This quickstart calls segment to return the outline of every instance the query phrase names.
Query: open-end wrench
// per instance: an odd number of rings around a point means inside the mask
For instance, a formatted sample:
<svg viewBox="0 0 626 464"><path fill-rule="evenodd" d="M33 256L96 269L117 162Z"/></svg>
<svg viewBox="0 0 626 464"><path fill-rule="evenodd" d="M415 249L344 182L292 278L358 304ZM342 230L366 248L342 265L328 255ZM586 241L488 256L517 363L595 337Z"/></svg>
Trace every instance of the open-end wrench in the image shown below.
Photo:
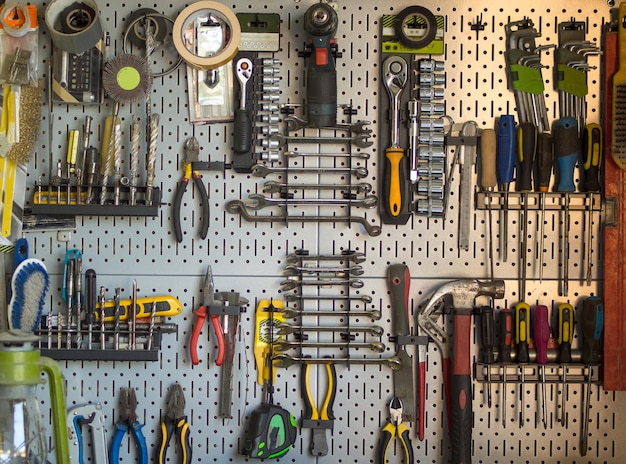
<svg viewBox="0 0 626 464"><path fill-rule="evenodd" d="M289 190L324 190L347 191L366 194L372 192L372 185L368 183L361 183L348 185L326 184L301 184L283 183L275 181L266 181L263 186L263 192L268 193L280 193Z"/></svg>
<svg viewBox="0 0 626 464"><path fill-rule="evenodd" d="M350 301L361 302L367 304L371 304L373 300L371 296L367 295L359 295L355 296L343 295L301 295L292 293L288 293L283 295L284 299L289 302L297 302L301 300L321 300L344 301Z"/></svg>
<svg viewBox="0 0 626 464"><path fill-rule="evenodd" d="M288 276L297 276L301 274L332 274L340 276L349 274L355 276L363 275L364 271L361 265L344 267L316 267L298 266L294 264L289 264L284 267L283 273Z"/></svg>
<svg viewBox="0 0 626 464"><path fill-rule="evenodd" d="M289 150L282 153L286 157L327 157L336 158L340 157L355 158L365 159L366 160L370 158L370 153L361 152L349 153L345 152L337 153L308 153Z"/></svg>
<svg viewBox="0 0 626 464"><path fill-rule="evenodd" d="M315 261L344 261L348 260L358 264L362 263L367 259L364 253L349 250L339 255L311 255L298 252L289 254L286 256L286 261L290 263L296 263L300 261L310 260Z"/></svg>
<svg viewBox="0 0 626 464"><path fill-rule="evenodd" d="M272 358L273 365L280 368L287 368L295 364L307 363L316 364L328 364L329 362L337 364L374 365L385 365L393 370L398 370L401 366L401 362L397 356L393 356L384 358L358 358L354 357L346 358L332 358L324 357L318 358L300 357L296 357L283 354L279 354Z"/></svg>
<svg viewBox="0 0 626 464"><path fill-rule="evenodd" d="M370 237L379 236L382 232L381 227L370 223L365 217L357 216L292 216L282 215L264 216L251 214L243 201L239 200L232 200L226 204L226 211L232 214L238 214L247 221L254 222L265 222L270 223L279 222L283 223L294 222L299 222L303 223L307 222L322 223L357 223L363 226Z"/></svg>
<svg viewBox="0 0 626 464"><path fill-rule="evenodd" d="M309 326L295 325L287 323L279 323L276 327L276 335L282 335L297 334L307 332L326 332L349 333L357 333L366 332L377 337L381 337L384 333L383 327L377 325L363 326L317 326L319 325Z"/></svg>
<svg viewBox="0 0 626 464"><path fill-rule="evenodd" d="M379 342L324 342L294 341L279 340L273 343L273 348L277 351L283 352L291 349L324 348L353 349L369 349L374 352L379 353L383 353L386 349L385 343Z"/></svg>
<svg viewBox="0 0 626 464"><path fill-rule="evenodd" d="M311 174L329 174L352 175L359 179L364 178L368 176L368 170L363 167L358 167L350 169L346 168L332 168L316 167L318 168L286 167L270 167L264 164L258 164L252 165L252 175L256 177L265 177L271 174L286 174L290 173Z"/></svg>
<svg viewBox="0 0 626 464"><path fill-rule="evenodd" d="M347 131L356 134L371 134L372 130L364 126L371 124L370 121L362 121L360 120L351 124L344 124L340 123L331 127L321 127L317 129L326 129ZM308 127L308 121L293 115L290 115L284 118L284 123L285 121L287 131L291 132L306 128Z"/></svg>
<svg viewBox="0 0 626 464"><path fill-rule="evenodd" d="M288 136L281 134L272 134L269 140L277 141L281 147L291 143L296 144L353 144L360 148L367 148L373 145L374 142L370 140L369 134L360 134L350 137L332 136Z"/></svg>
<svg viewBox="0 0 626 464"><path fill-rule="evenodd" d="M261 194L250 194L247 198L253 202L245 204L248 209L255 211L262 209L269 206L278 206L282 207L287 206L341 206L362 207L368 209L375 208L378 203L377 197L373 195L369 195L361 199L327 198L290 198L288 199L267 197Z"/></svg>
<svg viewBox="0 0 626 464"><path fill-rule="evenodd" d="M316 317L322 316L323 317L331 316L340 317L368 317L373 320L380 320L382 316L381 312L377 310L363 311L343 311L321 310L315 310L307 311L290 308L286 308L281 311L286 319L292 319L300 317L305 317L309 316Z"/></svg>
<svg viewBox="0 0 626 464"><path fill-rule="evenodd" d="M288 279L280 283L283 291L292 290L299 287L308 286L324 287L328 286L347 285L353 288L363 288L364 284L363 280L357 279L331 280L329 279L309 280L294 280Z"/></svg>

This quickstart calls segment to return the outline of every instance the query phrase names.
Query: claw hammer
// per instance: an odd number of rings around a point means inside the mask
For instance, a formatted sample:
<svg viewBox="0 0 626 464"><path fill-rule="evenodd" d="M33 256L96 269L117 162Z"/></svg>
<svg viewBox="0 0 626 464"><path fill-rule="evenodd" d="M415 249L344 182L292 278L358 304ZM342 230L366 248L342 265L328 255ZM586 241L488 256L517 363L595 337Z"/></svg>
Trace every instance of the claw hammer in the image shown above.
<svg viewBox="0 0 626 464"><path fill-rule="evenodd" d="M418 325L432 338L442 354L444 374L444 383L450 433L452 440L452 464L467 464L471 463L472 403L471 355L471 337L472 317L476 297L483 295L496 299L503 298L505 291L504 280L484 281L465 279L452 281L437 289L418 313L417 318ZM454 346L452 365L450 367L448 337L444 329L436 323L435 313L445 303L444 298L452 298Z"/></svg>

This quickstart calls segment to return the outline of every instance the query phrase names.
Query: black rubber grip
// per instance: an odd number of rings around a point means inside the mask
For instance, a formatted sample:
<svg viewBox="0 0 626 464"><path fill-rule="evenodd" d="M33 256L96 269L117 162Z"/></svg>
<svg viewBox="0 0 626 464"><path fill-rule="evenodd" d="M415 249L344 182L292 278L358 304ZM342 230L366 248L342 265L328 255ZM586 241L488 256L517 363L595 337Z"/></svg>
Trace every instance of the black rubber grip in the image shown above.
<svg viewBox="0 0 626 464"><path fill-rule="evenodd" d="M252 138L252 127L250 110L246 108L244 109L239 108L235 112L233 149L236 154L245 154L249 152L251 148Z"/></svg>
<svg viewBox="0 0 626 464"><path fill-rule="evenodd" d="M532 173L536 151L537 137L537 132L535 126L529 122L519 123L517 140L518 144L517 151L518 168L517 173L517 190L523 192L528 192L532 191Z"/></svg>
<svg viewBox="0 0 626 464"><path fill-rule="evenodd" d="M172 223L174 231L175 237L178 243L182 242L183 237L181 225L181 209L182 199L188 185L188 180L180 180L176 189L173 205Z"/></svg>
<svg viewBox="0 0 626 464"><path fill-rule="evenodd" d="M452 398L452 425L451 436L452 458L451 462L454 464L467 464L471 463L472 427L472 384L470 375L453 375L451 388Z"/></svg>
<svg viewBox="0 0 626 464"><path fill-rule="evenodd" d="M329 63L328 67L319 67L314 64L315 60L311 58L311 65L307 70L307 103L306 107L307 111L308 127L316 128L325 127L334 127L337 123L337 75L332 58L329 56Z"/></svg>
<svg viewBox="0 0 626 464"><path fill-rule="evenodd" d="M601 161L603 153L603 143L602 132L600 126L596 124L588 124L583 133L583 140L582 144L583 148L584 165L584 177L583 190L586 192L599 192L601 188L599 180L599 174Z"/></svg>
<svg viewBox="0 0 626 464"><path fill-rule="evenodd" d="M194 175L194 182L200 196L200 202L204 209L201 215L201 223L200 228L199 235L201 239L205 239L208 233L210 210L207 190L202 179L199 175Z"/></svg>
<svg viewBox="0 0 626 464"><path fill-rule="evenodd" d="M549 133L545 132L538 135L536 161L536 171L535 173L536 189L541 192L548 192L549 190L554 162L553 146L552 137Z"/></svg>
<svg viewBox="0 0 626 464"><path fill-rule="evenodd" d="M511 363L512 360L511 355L511 346L513 335L513 319L512 310L505 308L500 311L499 318L499 339L498 362L501 363Z"/></svg>
<svg viewBox="0 0 626 464"><path fill-rule="evenodd" d="M392 332L394 336L404 336L409 335L408 310L408 295L410 283L410 276L408 267L403 264L395 264L389 266L387 276L388 286L391 292L391 302Z"/></svg>
<svg viewBox="0 0 626 464"><path fill-rule="evenodd" d="M87 324L94 324L96 320L95 314L97 298L98 295L96 285L96 271L92 269L88 269L85 273L85 302L86 320Z"/></svg>
<svg viewBox="0 0 626 464"><path fill-rule="evenodd" d="M493 315L493 309L488 306L480 307L480 336L481 358L483 363L490 364L494 363L495 359L494 353L495 337L495 325Z"/></svg>

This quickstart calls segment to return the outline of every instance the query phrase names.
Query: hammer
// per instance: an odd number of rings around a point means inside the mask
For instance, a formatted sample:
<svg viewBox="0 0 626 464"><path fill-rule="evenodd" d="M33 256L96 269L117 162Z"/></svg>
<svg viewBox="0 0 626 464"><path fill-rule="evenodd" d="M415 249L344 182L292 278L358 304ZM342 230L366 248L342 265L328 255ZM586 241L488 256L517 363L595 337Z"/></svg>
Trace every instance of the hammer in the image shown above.
<svg viewBox="0 0 626 464"><path fill-rule="evenodd" d="M434 341L442 355L444 384L449 429L452 440L452 464L467 464L471 463L472 401L471 354L470 350L472 318L476 297L483 295L493 298L503 298L505 290L504 280L498 280L483 282L471 279L450 281L436 290L417 315L417 323ZM445 297L452 297L453 331L455 337L452 375L450 375L450 355L449 338L444 328L437 324L438 312Z"/></svg>

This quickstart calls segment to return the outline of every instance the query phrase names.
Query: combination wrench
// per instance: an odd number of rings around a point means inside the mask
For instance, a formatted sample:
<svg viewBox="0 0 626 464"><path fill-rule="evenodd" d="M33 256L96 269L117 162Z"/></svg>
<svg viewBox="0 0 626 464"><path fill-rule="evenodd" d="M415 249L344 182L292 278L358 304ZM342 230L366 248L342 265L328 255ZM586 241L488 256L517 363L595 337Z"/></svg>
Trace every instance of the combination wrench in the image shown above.
<svg viewBox="0 0 626 464"><path fill-rule="evenodd" d="M306 281L302 281L288 279L280 283L283 291L292 290L299 287L308 286L324 287L327 286L347 285L353 288L363 288L364 284L363 280L357 279L334 280L324 279Z"/></svg>
<svg viewBox="0 0 626 464"><path fill-rule="evenodd" d="M355 349L368 349L377 353L383 353L386 349L385 343L379 342L317 342L291 341L280 340L273 343L274 349L280 352L291 350L291 349L324 348Z"/></svg>
<svg viewBox="0 0 626 464"><path fill-rule="evenodd" d="M359 167L350 169L346 168L316 168L312 167L308 168L298 167L286 167L280 168L274 167L270 167L264 164L259 163L252 166L252 175L256 177L266 177L271 174L286 174L290 173L309 174L329 174L352 175L359 179L364 178L368 176L368 170L363 167Z"/></svg>
<svg viewBox="0 0 626 464"><path fill-rule="evenodd" d="M278 142L279 146L283 147L288 144L292 143L295 144L353 144L360 148L367 148L372 146L373 142L367 134L360 134L349 137L345 137L337 136L333 137L329 136L288 136L275 133L270 136L270 140Z"/></svg>
<svg viewBox="0 0 626 464"><path fill-rule="evenodd" d="M371 304L373 300L371 296L367 295L350 296L348 295L340 295L336 296L332 295L301 295L293 293L288 293L283 295L283 298L288 302L297 302L301 300L316 300L320 301L324 300L343 301L348 301L361 302L367 304Z"/></svg>
<svg viewBox="0 0 626 464"><path fill-rule="evenodd" d="M266 181L263 186L263 192L268 193L281 193L289 189L297 191L298 190L320 190L351 191L358 193L370 193L372 190L372 185L368 183L362 183L347 185L325 184L297 184L283 183L275 181Z"/></svg>
<svg viewBox="0 0 626 464"><path fill-rule="evenodd" d="M382 337L385 331L384 331L383 327L377 325L361 326L321 326L315 325L308 326L294 325L287 323L279 323L276 327L276 331L277 335L283 335L298 334L308 332L325 332L348 333L367 333L376 337Z"/></svg>
<svg viewBox="0 0 626 464"><path fill-rule="evenodd" d="M289 264L284 267L284 274L288 276L297 276L301 274L324 274L345 275L349 274L355 276L363 275L364 271L362 266L358 265L357 266L339 267L318 267L298 266L294 264Z"/></svg>
<svg viewBox="0 0 626 464"><path fill-rule="evenodd" d="M246 203L247 208L253 211L257 211L270 206L278 206L282 207L289 206L341 206L362 207L367 209L371 209L376 207L378 203L377 197L373 195L369 195L362 199L322 198L305 198L293 199L275 198L267 197L261 194L251 194L247 197L253 203Z"/></svg>
<svg viewBox="0 0 626 464"><path fill-rule="evenodd" d="M308 311L290 308L284 308L282 313L286 319L293 319L301 317L327 317L331 316L338 317L368 317L373 320L380 320L382 316L381 312L377 310L365 311L343 311L321 310L314 310Z"/></svg>
<svg viewBox="0 0 626 464"><path fill-rule="evenodd" d="M371 124L370 121L364 121L360 120L350 124L344 124L340 123L331 127L321 127L318 129L323 129L347 131L356 134L371 134L373 131L365 126ZM284 122L286 126L287 131L291 132L307 128L309 123L303 119L293 115L291 115L284 118Z"/></svg>

